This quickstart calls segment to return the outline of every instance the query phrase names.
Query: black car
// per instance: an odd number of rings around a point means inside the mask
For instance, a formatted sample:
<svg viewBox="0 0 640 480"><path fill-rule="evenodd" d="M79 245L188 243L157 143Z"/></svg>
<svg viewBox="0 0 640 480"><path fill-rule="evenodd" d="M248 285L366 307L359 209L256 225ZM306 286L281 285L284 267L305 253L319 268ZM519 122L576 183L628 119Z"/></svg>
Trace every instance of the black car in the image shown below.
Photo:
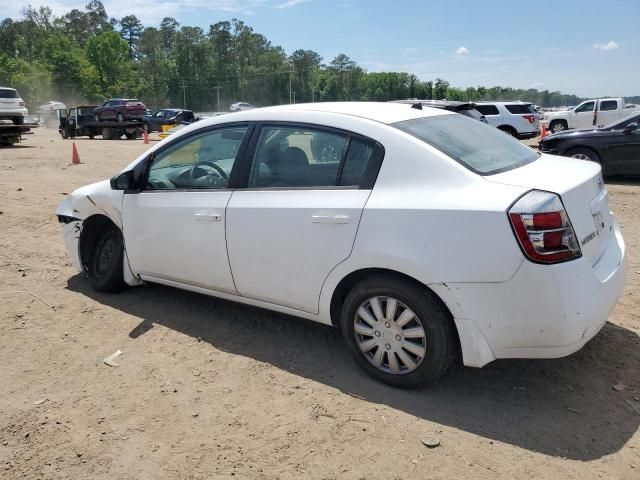
<svg viewBox="0 0 640 480"><path fill-rule="evenodd" d="M415 100L411 99L409 100L398 100L390 102L392 103L400 103L412 105L415 108L420 108L423 106L443 109L464 115L480 121L484 123L488 123L484 115L476 109L476 105L471 102L452 101L442 100Z"/></svg>
<svg viewBox="0 0 640 480"><path fill-rule="evenodd" d="M196 120L194 113L190 110L169 108L160 110L152 114L144 114L143 126L147 132L160 131L163 125L169 125L173 126L182 123L191 123Z"/></svg>
<svg viewBox="0 0 640 480"><path fill-rule="evenodd" d="M570 130L547 136L539 142L539 150L543 152L597 162L602 166L603 175L640 175L640 112L636 111L625 118L600 128L575 130Z"/></svg>

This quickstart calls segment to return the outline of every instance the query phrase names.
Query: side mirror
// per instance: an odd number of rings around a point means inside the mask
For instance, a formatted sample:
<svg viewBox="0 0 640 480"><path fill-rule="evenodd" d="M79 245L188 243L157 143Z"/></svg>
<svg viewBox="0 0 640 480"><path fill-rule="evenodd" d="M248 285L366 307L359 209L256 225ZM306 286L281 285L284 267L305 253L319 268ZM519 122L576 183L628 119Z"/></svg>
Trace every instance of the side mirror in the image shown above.
<svg viewBox="0 0 640 480"><path fill-rule="evenodd" d="M133 169L114 176L110 179L110 183L111 189L116 190L130 190L135 189L135 182Z"/></svg>
<svg viewBox="0 0 640 480"><path fill-rule="evenodd" d="M630 133L638 129L638 123L636 123L634 122L627 125L624 130L624 133Z"/></svg>

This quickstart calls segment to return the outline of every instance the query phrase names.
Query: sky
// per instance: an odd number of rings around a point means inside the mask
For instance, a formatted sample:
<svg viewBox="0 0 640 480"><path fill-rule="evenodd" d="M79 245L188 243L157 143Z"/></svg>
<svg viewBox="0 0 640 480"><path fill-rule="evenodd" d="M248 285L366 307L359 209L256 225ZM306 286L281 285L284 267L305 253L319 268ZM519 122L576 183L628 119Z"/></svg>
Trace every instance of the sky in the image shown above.
<svg viewBox="0 0 640 480"><path fill-rule="evenodd" d="M564 0L553 2L502 0L156 0L152 2L133 2L129 0L102 0L108 14L119 19L133 13L147 26L157 26L163 17L172 16L184 25L200 26L206 31L210 24L233 18L241 19L276 45L282 46L288 54L299 48L310 49L319 53L327 63L339 53L345 53L368 71L402 71L416 74L421 80L446 79L454 86L503 86L556 90L585 97L640 95L640 0ZM47 4L57 16L83 6L88 0L31 0L31 5ZM0 17L17 18L26 4L12 0L0 0Z"/></svg>

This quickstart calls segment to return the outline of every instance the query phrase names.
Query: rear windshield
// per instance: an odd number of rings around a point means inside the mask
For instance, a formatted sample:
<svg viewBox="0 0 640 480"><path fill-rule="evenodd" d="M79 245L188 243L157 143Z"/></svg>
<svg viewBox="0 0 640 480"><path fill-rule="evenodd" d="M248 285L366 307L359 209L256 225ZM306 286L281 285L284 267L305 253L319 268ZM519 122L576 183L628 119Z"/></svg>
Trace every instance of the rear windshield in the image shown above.
<svg viewBox="0 0 640 480"><path fill-rule="evenodd" d="M0 98L10 98L8 99L16 98L20 98L17 91L16 90L6 89L0 89Z"/></svg>
<svg viewBox="0 0 640 480"><path fill-rule="evenodd" d="M506 104L505 106L508 111L513 114L532 114L537 113L530 104Z"/></svg>
<svg viewBox="0 0 640 480"><path fill-rule="evenodd" d="M396 123L393 126L421 140L444 153L474 172L483 175L490 175L513 169L535 161L539 154L503 132L493 127L461 115L443 115L437 116L413 119Z"/></svg>

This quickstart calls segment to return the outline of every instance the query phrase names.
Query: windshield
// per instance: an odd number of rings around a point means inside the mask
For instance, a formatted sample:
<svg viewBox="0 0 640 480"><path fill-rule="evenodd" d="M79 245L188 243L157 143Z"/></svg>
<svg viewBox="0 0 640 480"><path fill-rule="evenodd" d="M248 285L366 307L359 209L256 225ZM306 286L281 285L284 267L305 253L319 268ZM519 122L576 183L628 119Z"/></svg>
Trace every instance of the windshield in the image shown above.
<svg viewBox="0 0 640 480"><path fill-rule="evenodd" d="M616 130L622 130L630 123L636 122L640 120L640 111L636 111L627 116L621 120L615 121L602 127L603 129Z"/></svg>
<svg viewBox="0 0 640 480"><path fill-rule="evenodd" d="M446 154L469 169L481 175L489 175L513 169L532 162L539 158L539 154L503 132L495 128L461 115L443 115L439 116L420 118L395 123L393 126L421 140Z"/></svg>

